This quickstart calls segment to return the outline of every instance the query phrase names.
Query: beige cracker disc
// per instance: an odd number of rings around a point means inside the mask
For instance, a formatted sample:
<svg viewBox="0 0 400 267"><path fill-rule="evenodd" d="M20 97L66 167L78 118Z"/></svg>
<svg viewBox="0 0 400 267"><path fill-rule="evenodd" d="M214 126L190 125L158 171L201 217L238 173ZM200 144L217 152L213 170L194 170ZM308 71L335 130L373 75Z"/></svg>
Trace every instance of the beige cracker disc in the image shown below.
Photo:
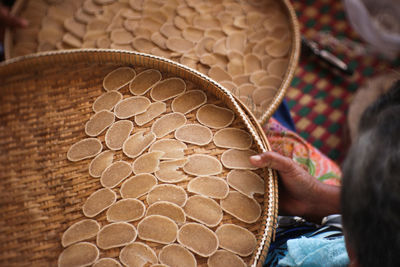
<svg viewBox="0 0 400 267"><path fill-rule="evenodd" d="M100 177L102 173L108 166L112 164L114 153L113 151L107 150L101 153L94 158L89 165L89 174L93 177Z"/></svg>
<svg viewBox="0 0 400 267"><path fill-rule="evenodd" d="M105 142L108 148L112 150L120 150L123 146L124 143L128 138L134 127L132 121L126 120L119 120L111 125L111 126L107 131L105 137Z"/></svg>
<svg viewBox="0 0 400 267"><path fill-rule="evenodd" d="M153 48L156 47L154 43L151 41L150 41L148 37L137 37L133 39L132 44L133 48L137 51L145 53L150 53ZM151 35L151 32L149 31L148 30L148 34ZM140 29L141 28L136 28L135 30L136 32L136 29Z"/></svg>
<svg viewBox="0 0 400 267"><path fill-rule="evenodd" d="M227 72L219 66L215 65L216 66L211 67L208 73L209 76L216 81L232 81L232 76Z"/></svg>
<svg viewBox="0 0 400 267"><path fill-rule="evenodd" d="M237 51L242 52L245 50L246 44L246 35L245 33L241 31L242 32L236 32L229 35L228 36L226 40L226 48L229 50L233 50Z"/></svg>
<svg viewBox="0 0 400 267"><path fill-rule="evenodd" d="M215 232L218 238L220 247L244 257L252 254L256 247L257 241L253 233L246 229L240 226L232 224L224 224L219 227Z"/></svg>
<svg viewBox="0 0 400 267"><path fill-rule="evenodd" d="M117 91L110 91L103 94L96 99L93 104L93 108L94 112L98 112L102 110L112 110L117 103L123 98L123 95Z"/></svg>
<svg viewBox="0 0 400 267"><path fill-rule="evenodd" d="M147 110L144 113L136 115L134 120L137 125L141 126L151 121L166 111L166 104L163 102L155 102L151 103Z"/></svg>
<svg viewBox="0 0 400 267"><path fill-rule="evenodd" d="M162 77L161 73L157 70L152 69L148 69L140 73L130 82L129 86L130 92L134 95L142 95L144 94L160 81Z"/></svg>
<svg viewBox="0 0 400 267"><path fill-rule="evenodd" d="M149 99L143 96L134 96L125 99L116 104L115 109L114 107L114 112L117 118L122 119L130 118L130 117L143 113L147 110L151 103Z"/></svg>
<svg viewBox="0 0 400 267"><path fill-rule="evenodd" d="M220 205L223 210L228 213L240 220L247 223L253 223L257 221L261 214L261 207L257 201L242 194L238 192L231 191L226 198L220 201Z"/></svg>
<svg viewBox="0 0 400 267"><path fill-rule="evenodd" d="M159 266L181 267L195 267L197 266L197 262L193 254L188 250L180 245L176 244L169 244L171 245L164 246L161 250L159 256L160 262L166 265L161 265Z"/></svg>
<svg viewBox="0 0 400 267"><path fill-rule="evenodd" d="M187 149L187 145L182 142L178 140L172 139L162 139L155 142L150 146L149 151L149 152L156 151L161 151L165 153L161 159L180 159L184 158L184 150Z"/></svg>
<svg viewBox="0 0 400 267"><path fill-rule="evenodd" d="M250 134L243 130L235 128L224 128L226 129L222 129L215 133L213 140L214 144L219 147L240 149L241 150L250 148L252 144L252 138Z"/></svg>
<svg viewBox="0 0 400 267"><path fill-rule="evenodd" d="M159 48L163 49L167 49L166 44L166 40L167 40L159 31L155 32L151 35L151 39Z"/></svg>
<svg viewBox="0 0 400 267"><path fill-rule="evenodd" d="M140 219L144 216L145 212L145 206L142 201L132 198L130 199L123 199L118 201L111 206L109 208L106 213L107 220L110 222L128 222L135 221Z"/></svg>
<svg viewBox="0 0 400 267"><path fill-rule="evenodd" d="M182 126L175 131L175 138L181 141L202 146L206 145L212 141L213 135L212 131L207 127L197 124L187 124Z"/></svg>
<svg viewBox="0 0 400 267"><path fill-rule="evenodd" d="M207 257L212 255L216 251L218 247L218 239L215 233L208 228L203 225L196 223L187 223L182 226L179 230L177 239L179 243L195 253L203 257Z"/></svg>
<svg viewBox="0 0 400 267"><path fill-rule="evenodd" d="M187 190L190 192L206 196L212 198L219 199L223 199L227 196L229 192L229 188L227 183L223 179L216 177L211 177L205 176L203 177L197 177L191 180L187 186Z"/></svg>
<svg viewBox="0 0 400 267"><path fill-rule="evenodd" d="M253 91L252 98L254 99L254 103L257 105L260 105L263 101L268 100L272 100L272 99L275 95L277 92L278 91L274 88L268 87L260 87Z"/></svg>
<svg viewBox="0 0 400 267"><path fill-rule="evenodd" d="M260 81L258 85L261 86L265 86L274 88L278 89L280 87L282 80L282 78L281 77L277 77L272 75L268 75L270 76L265 77L261 80Z"/></svg>
<svg viewBox="0 0 400 267"><path fill-rule="evenodd" d="M116 193L108 188L104 188L96 191L89 196L84 204L82 208L82 210L85 216L90 218L95 216L97 215L106 209L114 203L115 203L117 197Z"/></svg>
<svg viewBox="0 0 400 267"><path fill-rule="evenodd" d="M158 201L160 202L156 202L149 206L146 212L146 216L155 215L160 215L165 216L171 219L177 223L178 224L182 224L186 222L186 216L182 208L179 206L173 203L165 201Z"/></svg>
<svg viewBox="0 0 400 267"><path fill-rule="evenodd" d="M122 267L122 265L116 260L112 258L101 258L92 265L92 267Z"/></svg>
<svg viewBox="0 0 400 267"><path fill-rule="evenodd" d="M250 74L261 69L262 69L261 62L261 60L257 55L253 54L246 54L244 58L244 67L245 73L250 73Z"/></svg>
<svg viewBox="0 0 400 267"><path fill-rule="evenodd" d="M74 35L79 38L83 38L86 30L86 25L75 20L74 18L70 17L71 18L67 18L64 22L64 25L65 29Z"/></svg>
<svg viewBox="0 0 400 267"><path fill-rule="evenodd" d="M136 73L134 69L127 67L121 67L119 68L114 70L106 75L103 81L103 86L106 91L118 90L133 80L136 75Z"/></svg>
<svg viewBox="0 0 400 267"><path fill-rule="evenodd" d="M131 158L134 158L142 154L144 150L148 148L156 139L156 137L154 133L150 132L146 135L144 131L140 131L131 136L123 143L123 147L122 148L125 155Z"/></svg>
<svg viewBox="0 0 400 267"><path fill-rule="evenodd" d="M130 244L122 249L119 256L120 261L125 265L123 266L144 266L148 263L157 263L158 261L157 257L153 249L147 245L143 243L139 242L135 242L131 244Z"/></svg>
<svg viewBox="0 0 400 267"><path fill-rule="evenodd" d="M173 37L180 37L181 35L181 31L176 27L172 24L168 22L163 25L162 25L160 29L160 33L164 35L166 38Z"/></svg>
<svg viewBox="0 0 400 267"><path fill-rule="evenodd" d="M183 159L178 159L160 162L159 166L159 170L155 172L155 176L159 179L157 180L167 183L176 183L184 180L188 177L184 174L184 172L177 169L180 169L186 164L187 160L186 158Z"/></svg>
<svg viewBox="0 0 400 267"><path fill-rule="evenodd" d="M149 267L169 267L169 266L162 264L154 264Z"/></svg>
<svg viewBox="0 0 400 267"><path fill-rule="evenodd" d="M220 23L218 19L210 14L203 14L201 15L197 15L193 20L193 25L201 29L207 30L206 29L218 28L220 27Z"/></svg>
<svg viewBox="0 0 400 267"><path fill-rule="evenodd" d="M152 190L148 193L147 198L147 203L150 205L156 202L163 201L165 201L173 203L179 206L184 206L187 200L187 195L185 191L182 187L174 185L168 184L160 184L162 185L158 185L154 186Z"/></svg>
<svg viewBox="0 0 400 267"><path fill-rule="evenodd" d="M106 110L102 110L97 113L95 113L85 125L85 133L89 136L93 136L91 137L97 136L100 134L112 124L114 123L115 119L115 114L111 112Z"/></svg>
<svg viewBox="0 0 400 267"><path fill-rule="evenodd" d="M260 176L255 173L251 171L245 170L233 170L228 173L227 177L227 181L230 186L248 197L253 198L253 194L263 194L265 186L264 185L264 180Z"/></svg>
<svg viewBox="0 0 400 267"><path fill-rule="evenodd" d="M201 176L216 175L222 172L222 166L218 159L214 157L207 155L200 154L190 155L188 161L183 168L184 171L189 174L197 176Z"/></svg>
<svg viewBox="0 0 400 267"><path fill-rule="evenodd" d="M179 37L169 37L166 43L167 48L173 51L180 53L185 53L189 51L194 47L194 43L191 41L183 39Z"/></svg>
<svg viewBox="0 0 400 267"><path fill-rule="evenodd" d="M96 242L98 247L102 249L107 249L124 246L129 244L135 241L137 236L137 231L133 225L125 222L118 222L116 223L112 223L104 226L99 232L97 236Z"/></svg>
<svg viewBox="0 0 400 267"><path fill-rule="evenodd" d="M254 170L258 168L251 164L249 160L250 156L256 155L257 153L256 151L250 150L245 150L229 149L222 154L221 159L222 164L227 168L232 169L245 169Z"/></svg>
<svg viewBox="0 0 400 267"><path fill-rule="evenodd" d="M199 90L191 90L175 98L172 102L171 107L174 112L179 112L183 114L189 113L190 112L199 107L207 102L207 97L205 93L203 91Z"/></svg>
<svg viewBox="0 0 400 267"><path fill-rule="evenodd" d="M288 59L273 59L268 65L268 70L269 74L270 74L282 77L285 73L287 69L288 65Z"/></svg>
<svg viewBox="0 0 400 267"><path fill-rule="evenodd" d="M151 130L155 135L157 138L161 138L177 129L178 128L186 123L186 117L181 113L173 112L175 113L171 113L164 115L153 123Z"/></svg>
<svg viewBox="0 0 400 267"><path fill-rule="evenodd" d="M169 78L161 81L158 83L151 89L150 94L151 98L155 101L164 101L170 99L179 95L185 92L186 88L186 84L185 83L182 79L173 77L174 78Z"/></svg>
<svg viewBox="0 0 400 267"><path fill-rule="evenodd" d="M269 55L276 58L283 57L289 52L291 45L291 44L289 41L285 40L281 41L277 41L272 43L265 47L265 50L268 54Z"/></svg>
<svg viewBox="0 0 400 267"><path fill-rule="evenodd" d="M138 198L146 194L157 184L157 180L153 175L149 174L141 174L134 176L125 181L124 182L121 186L120 193L123 199L124 198Z"/></svg>
<svg viewBox="0 0 400 267"><path fill-rule="evenodd" d="M147 173L151 173L155 172L159 170L160 159L164 154L164 152L158 151L154 151L147 153L143 154L136 159L132 164L132 168L134 173L136 174Z"/></svg>
<svg viewBox="0 0 400 267"><path fill-rule="evenodd" d="M182 31L182 35L185 39L196 43L200 41L203 38L204 34L204 30L194 27L190 26L188 27L187 27Z"/></svg>
<svg viewBox="0 0 400 267"><path fill-rule="evenodd" d="M171 219L167 217L159 215L151 215L144 218L138 225L138 235L140 239L159 243L164 244L169 244L174 242L177 236L178 228L175 222Z"/></svg>
<svg viewBox="0 0 400 267"><path fill-rule="evenodd" d="M72 48L80 48L82 47L82 43L80 39L69 33L65 33L62 39L64 45L65 43L66 45L71 47Z"/></svg>
<svg viewBox="0 0 400 267"><path fill-rule="evenodd" d="M188 217L209 227L213 227L218 225L221 221L223 217L223 213L218 203L214 200L210 198L198 195L193 196L189 197L184 208L185 213Z"/></svg>
<svg viewBox="0 0 400 267"><path fill-rule="evenodd" d="M231 252L223 250L218 250L218 251L214 253L210 258L209 256L207 263L209 267L225 267L230 266L241 267L245 267L247 266L243 260L238 256Z"/></svg>
<svg viewBox="0 0 400 267"><path fill-rule="evenodd" d="M63 247L66 247L72 244L95 237L100 229L100 225L97 221L89 219L84 219L82 220L77 222L72 225L63 233L61 242Z"/></svg>
<svg viewBox="0 0 400 267"><path fill-rule="evenodd" d="M60 267L83 266L87 266L93 264L97 260L99 256L99 252L98 248L94 245L90 243L86 242L82 242L73 245L65 249L60 255L58 259L58 266Z"/></svg>
<svg viewBox="0 0 400 267"><path fill-rule="evenodd" d="M82 140L81 140L74 144L70 147L67 153L67 156L68 160L73 161L79 161L85 159L94 157L100 153L103 147L100 140L96 138L87 138Z"/></svg>
<svg viewBox="0 0 400 267"><path fill-rule="evenodd" d="M196 116L197 120L202 124L208 127L218 129L227 127L233 122L234 118L234 114L231 110L224 108L212 104L208 104L203 106L197 111Z"/></svg>
<svg viewBox="0 0 400 267"><path fill-rule="evenodd" d="M112 188L116 186L125 179L132 173L132 168L130 164L128 162L124 161L118 161L113 163L104 170L101 176L100 181L103 187L110 188Z"/></svg>
<svg viewBox="0 0 400 267"><path fill-rule="evenodd" d="M112 30L110 38L113 43L118 44L130 44L133 39L133 37L132 33L124 29L116 29Z"/></svg>

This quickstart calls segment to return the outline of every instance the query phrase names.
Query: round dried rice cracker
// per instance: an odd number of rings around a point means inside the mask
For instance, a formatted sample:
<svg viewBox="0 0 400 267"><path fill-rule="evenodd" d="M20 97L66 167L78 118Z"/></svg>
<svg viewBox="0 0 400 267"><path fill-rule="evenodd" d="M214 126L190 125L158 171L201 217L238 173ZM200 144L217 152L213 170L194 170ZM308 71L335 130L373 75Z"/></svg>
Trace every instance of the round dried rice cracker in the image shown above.
<svg viewBox="0 0 400 267"><path fill-rule="evenodd" d="M186 83L180 78L172 77L174 78L169 78L161 81L159 82L151 89L150 94L151 98L155 101L165 101L169 99L173 98L185 92L186 88Z"/></svg>
<svg viewBox="0 0 400 267"><path fill-rule="evenodd" d="M153 173L159 170L160 160L160 159L164 154L164 152L158 151L152 151L154 152L150 152L143 154L137 158L135 160L132 164L132 169L135 174L149 173Z"/></svg>
<svg viewBox="0 0 400 267"><path fill-rule="evenodd" d="M133 80L136 75L136 74L135 70L129 67L121 67L119 68L114 70L106 75L103 81L103 86L106 91L119 90Z"/></svg>
<svg viewBox="0 0 400 267"><path fill-rule="evenodd" d="M268 73L279 77L283 77L284 73L285 74L288 67L288 59L273 59L268 65Z"/></svg>
<svg viewBox="0 0 400 267"><path fill-rule="evenodd" d="M217 106L213 104L207 104L198 109L198 110L196 114L196 117L199 122L204 125L211 128L219 129L227 127L232 123L235 117L233 111L232 111L228 109Z"/></svg>
<svg viewBox="0 0 400 267"><path fill-rule="evenodd" d="M103 110L96 113L92 116L91 116L89 120L85 125L85 133L89 136L93 137L99 135L112 124L114 123L115 119L115 114L107 110Z"/></svg>
<svg viewBox="0 0 400 267"><path fill-rule="evenodd" d="M264 181L260 176L255 173L251 171L245 170L231 170L228 174L226 179L229 185L241 193L253 199L253 194L264 194L265 187Z"/></svg>
<svg viewBox="0 0 400 267"><path fill-rule="evenodd" d="M82 210L85 216L90 218L96 216L116 202L117 196L115 192L108 188L104 188L96 191L89 196L86 200L82 207Z"/></svg>
<svg viewBox="0 0 400 267"><path fill-rule="evenodd" d="M79 266L87 266L92 264L98 259L99 255L99 251L97 247L91 243L86 242L82 242L70 246L62 251L63 252L59 255L58 262L58 266L62 267Z"/></svg>
<svg viewBox="0 0 400 267"><path fill-rule="evenodd" d="M213 140L214 144L219 147L226 148L232 148L241 150L245 150L250 148L253 142L252 137L249 133L243 130L235 128L224 128L226 129L222 129L215 133Z"/></svg>
<svg viewBox="0 0 400 267"><path fill-rule="evenodd" d="M134 127L132 121L126 120L119 120L111 125L111 126L107 131L105 137L105 142L107 147L112 150L118 150L122 149L124 143L128 138Z"/></svg>
<svg viewBox="0 0 400 267"><path fill-rule="evenodd" d="M154 43L162 49L167 49L166 43L167 39L167 38L164 37L160 32L156 31L151 35L151 39L153 42Z"/></svg>
<svg viewBox="0 0 400 267"><path fill-rule="evenodd" d="M171 219L176 223L180 225L186 222L186 216L184 210L179 206L174 203L165 201L159 201L154 203L149 206L146 212L146 216L154 215L158 215L165 216Z"/></svg>
<svg viewBox="0 0 400 267"><path fill-rule="evenodd" d="M72 244L89 239L96 236L100 229L100 225L97 221L90 219L84 219L82 220L77 222L73 224L63 233L61 241L63 247L66 247Z"/></svg>
<svg viewBox="0 0 400 267"><path fill-rule="evenodd" d="M264 48L268 55L269 55L276 58L280 58L286 56L288 53L291 47L291 43L290 42L288 38L287 40L277 41L273 42Z"/></svg>
<svg viewBox="0 0 400 267"><path fill-rule="evenodd" d="M185 53L189 51L194 48L194 43L191 41L177 37L169 37L167 41L166 42L166 47L172 51L174 51L180 53Z"/></svg>
<svg viewBox="0 0 400 267"><path fill-rule="evenodd" d="M207 97L205 93L201 90L191 90L175 98L172 102L171 107L174 112L179 112L183 114L186 114L192 111L201 106L207 102Z"/></svg>
<svg viewBox="0 0 400 267"><path fill-rule="evenodd" d="M254 251L257 245L257 240L253 233L246 229L240 226L232 224L224 224L217 228L215 232L218 238L219 242L219 247L220 247L237 254L244 257L251 255Z"/></svg>
<svg viewBox="0 0 400 267"><path fill-rule="evenodd" d="M116 91L110 91L101 95L97 98L96 99L93 104L93 110L94 112L98 112L102 110L112 110L117 103L121 100L122 100L123 96L120 92Z"/></svg>
<svg viewBox="0 0 400 267"><path fill-rule="evenodd" d="M163 102L155 102L151 103L147 110L144 113L136 115L134 121L135 119L135 123L139 126L142 126L151 121L166 111L166 104Z"/></svg>
<svg viewBox="0 0 400 267"><path fill-rule="evenodd" d="M98 155L90 162L89 167L89 174L93 177L100 177L102 173L107 167L111 165L113 160L114 152L109 150L105 150L107 151L104 151Z"/></svg>
<svg viewBox="0 0 400 267"><path fill-rule="evenodd" d="M198 195L188 197L185 207L184 205L184 209L186 216L200 223L204 224L209 227L214 227L218 225L221 221L223 217L223 213L218 203L214 200L210 198Z"/></svg>
<svg viewBox="0 0 400 267"><path fill-rule="evenodd" d="M209 144L213 138L213 134L211 130L207 127L197 124L187 124L182 126L175 131L175 138L183 142L194 144L199 146L203 146Z"/></svg>
<svg viewBox="0 0 400 267"><path fill-rule="evenodd" d="M188 183L187 188L188 191L194 193L208 197L218 199L225 199L229 192L229 187L227 183L223 179L216 177L212 177L204 176L202 177L197 177L193 179Z"/></svg>
<svg viewBox="0 0 400 267"><path fill-rule="evenodd" d="M123 182L121 186L120 193L122 198L138 198L148 193L153 187L157 185L157 180L153 175L149 174L140 174L132 177Z"/></svg>
<svg viewBox="0 0 400 267"><path fill-rule="evenodd" d="M260 86L265 86L274 88L278 89L280 86L282 82L282 79L283 78L272 75L268 75L270 76L265 77L261 80L260 80L259 84L256 85Z"/></svg>
<svg viewBox="0 0 400 267"><path fill-rule="evenodd" d="M64 25L65 29L77 37L82 39L83 38L86 31L86 25L75 20L75 18L71 17L69 18L68 18L64 21Z"/></svg>
<svg viewBox="0 0 400 267"><path fill-rule="evenodd" d="M133 39L132 43L131 43L133 48L137 51L145 53L150 53L153 48L157 46L147 37L137 37ZM151 35L151 32L147 30L148 31L148 35ZM141 28L136 28L135 31L138 29L140 29Z"/></svg>
<svg viewBox="0 0 400 267"><path fill-rule="evenodd" d="M230 266L241 267L245 267L247 266L245 262L244 262L242 258L229 251L221 250L217 250L212 256L208 258L207 263L209 267L223 267Z"/></svg>
<svg viewBox="0 0 400 267"><path fill-rule="evenodd" d="M209 29L216 28L220 28L220 22L216 17L211 15L211 14L200 14L196 16L195 16L193 20L193 25L199 28L204 30Z"/></svg>
<svg viewBox="0 0 400 267"><path fill-rule="evenodd" d="M276 95L277 91L275 88L264 86L265 87L260 87L253 92L252 97L254 99L254 103L257 105L261 105L262 102L266 100L270 100L271 99Z"/></svg>
<svg viewBox="0 0 400 267"><path fill-rule="evenodd" d="M124 29L115 29L111 31L110 38L113 43L118 44L130 44L134 37L133 37L132 33Z"/></svg>
<svg viewBox="0 0 400 267"><path fill-rule="evenodd" d="M182 187L170 184L160 184L162 185L157 185L153 187L151 191L148 194L146 199L148 204L148 205L152 205L153 203L161 201L165 201L173 203L181 207L184 206L187 200L187 195L185 191Z"/></svg>
<svg viewBox="0 0 400 267"><path fill-rule="evenodd" d="M256 167L250 163L249 158L252 156L257 154L257 152L252 150L244 150L231 149L224 151L221 157L221 162L226 168L233 169L243 169L254 170L259 168L257 167Z"/></svg>
<svg viewBox="0 0 400 267"><path fill-rule="evenodd" d="M174 113L170 113L165 115L158 119L154 122L151 128L151 130L155 135L157 138L161 138L174 131L181 126L185 124L187 120L185 116L181 113L175 112Z"/></svg>
<svg viewBox="0 0 400 267"><path fill-rule="evenodd" d="M144 131L140 131L131 136L127 139L124 142L122 147L123 153L127 156L131 158L135 158L142 154L156 139L156 137L154 133L150 132L146 134L145 133Z"/></svg>
<svg viewBox="0 0 400 267"><path fill-rule="evenodd" d="M231 191L226 198L221 200L220 203L221 208L226 212L230 214L236 218L246 223L253 223L257 221L261 215L261 208L258 202L252 198L248 198L248 197L240 193L235 191Z"/></svg>
<svg viewBox="0 0 400 267"><path fill-rule="evenodd" d="M171 245L164 246L161 250L159 254L159 259L162 264L161 264L157 266L186 267L197 267L197 263L196 259L192 253L188 250L182 246L177 244L169 244ZM154 267L157 265L153 265Z"/></svg>
<svg viewBox="0 0 400 267"><path fill-rule="evenodd" d="M160 72L158 70L152 69L148 69L136 75L136 77L130 82L129 87L130 92L134 95L143 95L161 80L162 76Z"/></svg>
<svg viewBox="0 0 400 267"><path fill-rule="evenodd" d="M132 198L127 199L123 199L118 201L111 206L109 208L106 213L107 221L112 222L127 222L136 221L140 219L144 216L146 208L142 201Z"/></svg>
<svg viewBox="0 0 400 267"><path fill-rule="evenodd" d="M160 139L152 144L149 149L149 152L156 151L161 151L165 153L162 157L161 159L180 159L184 158L184 150L187 149L187 145L182 142L178 140L172 139Z"/></svg>
<svg viewBox="0 0 400 267"><path fill-rule="evenodd" d="M216 41L214 38L208 37L203 37L196 45L194 51L197 56L200 57L205 54L212 52L214 52L212 49Z"/></svg>
<svg viewBox="0 0 400 267"><path fill-rule="evenodd" d="M245 73L250 73L250 74L261 69L262 69L261 60L257 55L253 54L246 54L244 58L244 69Z"/></svg>
<svg viewBox="0 0 400 267"><path fill-rule="evenodd" d="M187 175L185 175L183 171L177 170L180 169L186 164L187 160L186 158L182 159L178 159L160 162L159 166L159 170L155 171L155 175L159 181L167 183L177 183L187 179Z"/></svg>
<svg viewBox="0 0 400 267"><path fill-rule="evenodd" d="M213 231L201 224L195 223L185 223L179 230L177 239L179 243L193 252L203 257L208 257L217 251L219 245L217 236Z"/></svg>
<svg viewBox="0 0 400 267"><path fill-rule="evenodd" d="M122 267L122 265L116 260L112 258L101 258L92 265L92 267Z"/></svg>
<svg viewBox="0 0 400 267"><path fill-rule="evenodd" d="M149 99L143 96L134 96L125 99L116 104L115 109L114 107L114 112L117 118L122 119L126 119L131 117L145 112L149 107L151 103Z"/></svg>
<svg viewBox="0 0 400 267"><path fill-rule="evenodd" d="M181 31L173 24L168 22L166 23L160 27L160 33L166 37L166 38L173 37L181 37Z"/></svg>
<svg viewBox="0 0 400 267"><path fill-rule="evenodd" d="M195 43L199 42L203 37L204 35L204 30L192 26L188 26L190 27L186 27L182 32L182 35L185 39Z"/></svg>
<svg viewBox="0 0 400 267"><path fill-rule="evenodd" d="M171 219L167 217L159 215L151 215L144 218L138 225L138 235L140 239L154 242L162 244L169 244L174 242L177 238L178 228L175 222Z"/></svg>
<svg viewBox="0 0 400 267"><path fill-rule="evenodd" d="M117 223L112 223L104 226L99 232L97 236L96 243L99 248L104 249L108 249L125 246L135 241L137 236L137 231L133 225L125 222L115 222Z"/></svg>
<svg viewBox="0 0 400 267"><path fill-rule="evenodd" d="M207 155L199 154L195 154L188 157L188 162L184 165L183 170L187 173L196 176L203 176L216 175L221 173L222 171L222 166L220 162L217 158Z"/></svg>
<svg viewBox="0 0 400 267"><path fill-rule="evenodd" d="M112 188L116 186L129 176L130 176L132 172L132 168L130 164L128 162L124 161L116 161L106 168L101 175L100 181L102 186L108 188Z"/></svg>
<svg viewBox="0 0 400 267"><path fill-rule="evenodd" d="M82 140L81 140L74 144L70 147L67 153L67 159L74 162L79 161L85 159L94 157L100 153L103 147L101 142L99 139L95 138L87 138Z"/></svg>
<svg viewBox="0 0 400 267"><path fill-rule="evenodd" d="M119 258L122 264L123 262L124 266L148 266L145 264L153 263L153 264L158 262L158 259L156 254L153 249L146 244L145 244L141 242L135 242L131 244L130 244L122 249L120 252Z"/></svg>
<svg viewBox="0 0 400 267"><path fill-rule="evenodd" d="M227 72L219 66L215 65L216 66L211 67L209 71L208 70L208 75L213 79L216 81L232 81L232 76Z"/></svg>
<svg viewBox="0 0 400 267"><path fill-rule="evenodd" d="M245 32L241 31L240 32L236 32L231 34L227 36L226 41L226 46L227 50L234 50L240 52L244 52L246 45L246 40L247 38Z"/></svg>

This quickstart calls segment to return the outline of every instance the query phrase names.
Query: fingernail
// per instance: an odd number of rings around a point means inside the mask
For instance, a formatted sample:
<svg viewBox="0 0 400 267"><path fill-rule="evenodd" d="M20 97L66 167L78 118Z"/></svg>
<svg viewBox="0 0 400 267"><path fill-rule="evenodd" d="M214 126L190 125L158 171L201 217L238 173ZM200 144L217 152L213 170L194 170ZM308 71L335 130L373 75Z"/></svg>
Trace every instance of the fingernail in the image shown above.
<svg viewBox="0 0 400 267"><path fill-rule="evenodd" d="M260 161L261 160L261 156L257 155L253 155L255 156L251 156L251 159L255 161Z"/></svg>

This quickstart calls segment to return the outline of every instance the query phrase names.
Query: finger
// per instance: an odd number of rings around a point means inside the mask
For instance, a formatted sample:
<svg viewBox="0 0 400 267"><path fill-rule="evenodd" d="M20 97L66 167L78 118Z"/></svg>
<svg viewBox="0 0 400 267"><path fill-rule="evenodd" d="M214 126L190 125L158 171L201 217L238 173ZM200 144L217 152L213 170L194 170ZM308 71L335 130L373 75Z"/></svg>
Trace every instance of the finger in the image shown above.
<svg viewBox="0 0 400 267"><path fill-rule="evenodd" d="M250 162L254 165L258 167L268 167L276 170L282 173L292 172L295 167L295 162L289 158L281 155L279 153L273 152L264 152L264 153L250 157Z"/></svg>
<svg viewBox="0 0 400 267"><path fill-rule="evenodd" d="M26 19L20 18L11 14L7 8L3 6L0 6L0 20L1 24L2 24L9 27L24 27L28 26L29 22Z"/></svg>

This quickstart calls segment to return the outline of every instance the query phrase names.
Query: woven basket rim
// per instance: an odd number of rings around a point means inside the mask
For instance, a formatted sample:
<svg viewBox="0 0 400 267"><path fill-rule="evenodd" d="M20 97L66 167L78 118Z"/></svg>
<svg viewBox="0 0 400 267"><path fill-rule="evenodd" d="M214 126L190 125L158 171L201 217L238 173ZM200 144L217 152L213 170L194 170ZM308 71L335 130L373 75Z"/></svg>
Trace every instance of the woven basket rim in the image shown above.
<svg viewBox="0 0 400 267"><path fill-rule="evenodd" d="M235 96L229 91L215 81L201 73L184 65L175 62L171 60L147 54L131 51L107 49L77 49L75 50L54 51L32 54L11 59L0 63L0 77L4 75L10 75L28 68L34 69L47 67L51 64L60 63L68 64L80 62L99 63L109 63L138 65L142 63L146 65L143 60L146 59L167 63L168 67L177 68L184 73L203 80L215 87L217 91L223 94L233 107L235 112L240 115L241 120L252 135L259 150L264 153L270 149L268 141L260 126L254 116L242 103L237 101ZM278 190L277 185L277 175L270 169L268 169L268 177L265 178L267 191L265 191L264 200L264 213L261 227L265 227L263 234L259 239L258 245L253 257L251 266L262 266L272 238L274 234L277 217ZM133 58L141 62L132 62Z"/></svg>

